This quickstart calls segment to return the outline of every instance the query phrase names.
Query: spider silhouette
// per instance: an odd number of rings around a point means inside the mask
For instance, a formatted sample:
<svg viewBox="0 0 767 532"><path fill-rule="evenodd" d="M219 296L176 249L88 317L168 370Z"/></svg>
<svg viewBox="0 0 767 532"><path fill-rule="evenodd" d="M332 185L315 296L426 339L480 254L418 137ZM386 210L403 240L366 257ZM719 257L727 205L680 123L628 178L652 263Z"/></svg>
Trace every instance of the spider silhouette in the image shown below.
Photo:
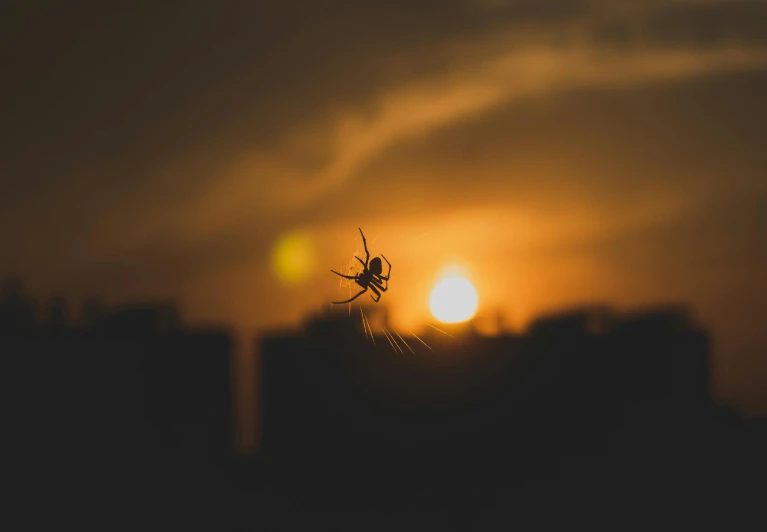
<svg viewBox="0 0 767 532"><path fill-rule="evenodd" d="M344 278L353 280L362 287L361 291L349 299L344 301L336 302L332 303L339 304L349 303L370 289L377 295L376 299L371 293L371 298L377 303L381 297L381 292L387 291L388 287L388 282L391 271L391 264L382 253L381 257L388 263L388 271L386 276L382 276L382 263L381 258L375 257L370 261L370 254L367 248L365 237L360 227L359 231L362 237L367 259L364 261L355 254L354 258L358 260L363 266L363 271L355 275L345 275L333 270L330 271ZM385 281L386 286L382 286Z"/></svg>

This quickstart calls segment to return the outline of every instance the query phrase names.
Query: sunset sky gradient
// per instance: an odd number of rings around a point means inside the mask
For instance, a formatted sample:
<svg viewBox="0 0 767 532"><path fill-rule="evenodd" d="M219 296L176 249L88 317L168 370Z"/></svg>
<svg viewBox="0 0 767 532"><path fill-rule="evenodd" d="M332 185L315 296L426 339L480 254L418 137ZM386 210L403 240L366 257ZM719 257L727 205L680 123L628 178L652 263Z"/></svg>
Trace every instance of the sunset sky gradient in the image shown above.
<svg viewBox="0 0 767 532"><path fill-rule="evenodd" d="M330 269L344 268L360 245L358 226L365 231L372 255L384 253L394 266L385 299L395 322L415 327L428 317L429 294L444 267L463 268L479 292L480 313L504 312L510 327L519 328L539 313L586 302L606 302L620 307L663 302L689 302L714 335L717 392L753 413L767 414L767 149L767 1L456 0L392 2L275 0L258 2L6 2L0 7L3 115L0 148L0 275L19 274L35 295L64 294L75 304L94 294L109 302L173 298L192 321L230 322L248 333L296 323L343 293ZM288 283L274 273L274 248L287 237L301 239L306 266Z"/></svg>

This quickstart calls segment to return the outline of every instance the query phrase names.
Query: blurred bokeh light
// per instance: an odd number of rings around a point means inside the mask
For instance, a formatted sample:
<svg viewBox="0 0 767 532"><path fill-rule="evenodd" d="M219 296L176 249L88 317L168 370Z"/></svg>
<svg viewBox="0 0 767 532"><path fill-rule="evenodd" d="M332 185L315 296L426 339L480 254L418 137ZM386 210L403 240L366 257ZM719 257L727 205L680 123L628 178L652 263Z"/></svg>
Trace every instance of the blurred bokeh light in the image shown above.
<svg viewBox="0 0 767 532"><path fill-rule="evenodd" d="M277 240L272 251L272 269L277 278L286 285L295 286L303 284L308 278L312 270L312 265L315 259L314 247L311 239L306 233L298 231L282 234Z"/></svg>

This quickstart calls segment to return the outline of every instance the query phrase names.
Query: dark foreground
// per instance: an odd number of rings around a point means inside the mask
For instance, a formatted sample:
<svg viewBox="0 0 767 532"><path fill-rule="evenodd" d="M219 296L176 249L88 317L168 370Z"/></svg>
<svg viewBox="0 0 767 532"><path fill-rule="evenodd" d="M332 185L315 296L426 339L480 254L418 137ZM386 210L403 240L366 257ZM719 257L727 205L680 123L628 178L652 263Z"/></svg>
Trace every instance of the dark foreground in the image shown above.
<svg viewBox="0 0 767 532"><path fill-rule="evenodd" d="M53 320L42 324L5 301L0 318L7 409L5 434L8 468L5 477L15 494L8 516L20 513L26 524L100 529L331 530L497 530L587 526L604 528L717 526L732 530L764 526L767 432L765 422L742 419L710 397L709 335L678 308L619 314L604 308L584 309L540 320L523 335L483 338L472 333L429 339L431 349L397 351L380 335L374 345L346 315L316 316L300 331L260 338L262 419L260 452L250 457L232 453L231 335L225 330L190 329L179 324L172 308L152 306L93 313L89 322L74 326Z"/></svg>

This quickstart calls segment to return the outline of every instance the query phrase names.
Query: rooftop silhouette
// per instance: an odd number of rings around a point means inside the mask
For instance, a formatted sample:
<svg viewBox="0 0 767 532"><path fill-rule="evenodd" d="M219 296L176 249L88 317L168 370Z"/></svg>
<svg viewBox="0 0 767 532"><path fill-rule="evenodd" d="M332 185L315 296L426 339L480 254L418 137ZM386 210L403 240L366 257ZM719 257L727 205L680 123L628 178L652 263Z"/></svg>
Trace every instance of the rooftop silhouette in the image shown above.
<svg viewBox="0 0 767 532"><path fill-rule="evenodd" d="M740 492L731 488L760 478L767 470L762 444L767 442L764 421L745 421L711 396L711 337L684 305L619 311L606 305L576 308L535 319L523 333L479 334L469 325L417 336L392 330L385 305L360 313L338 307L309 316L298 329L259 336L253 350L262 353L257 389L261 400L261 445L254 456L239 456L233 451L232 333L225 328L191 327L170 301L107 307L91 299L73 316L65 299L53 296L43 313L15 281L6 283L0 303L0 340L8 389L18 407L8 419L16 454L27 464L21 482L44 483L63 497L99 492L141 492L149 500L177 500L203 496L268 511L280 500L303 510L363 511L377 516L410 509L476 516L497 511L502 501L513 501L517 518L536 518L538 509L554 503L560 508L588 508L594 498L625 511L661 512L663 499L681 491L708 503L737 500ZM267 517L242 510L233 521L257 524ZM85 487L74 488L68 480L76 476Z"/></svg>

